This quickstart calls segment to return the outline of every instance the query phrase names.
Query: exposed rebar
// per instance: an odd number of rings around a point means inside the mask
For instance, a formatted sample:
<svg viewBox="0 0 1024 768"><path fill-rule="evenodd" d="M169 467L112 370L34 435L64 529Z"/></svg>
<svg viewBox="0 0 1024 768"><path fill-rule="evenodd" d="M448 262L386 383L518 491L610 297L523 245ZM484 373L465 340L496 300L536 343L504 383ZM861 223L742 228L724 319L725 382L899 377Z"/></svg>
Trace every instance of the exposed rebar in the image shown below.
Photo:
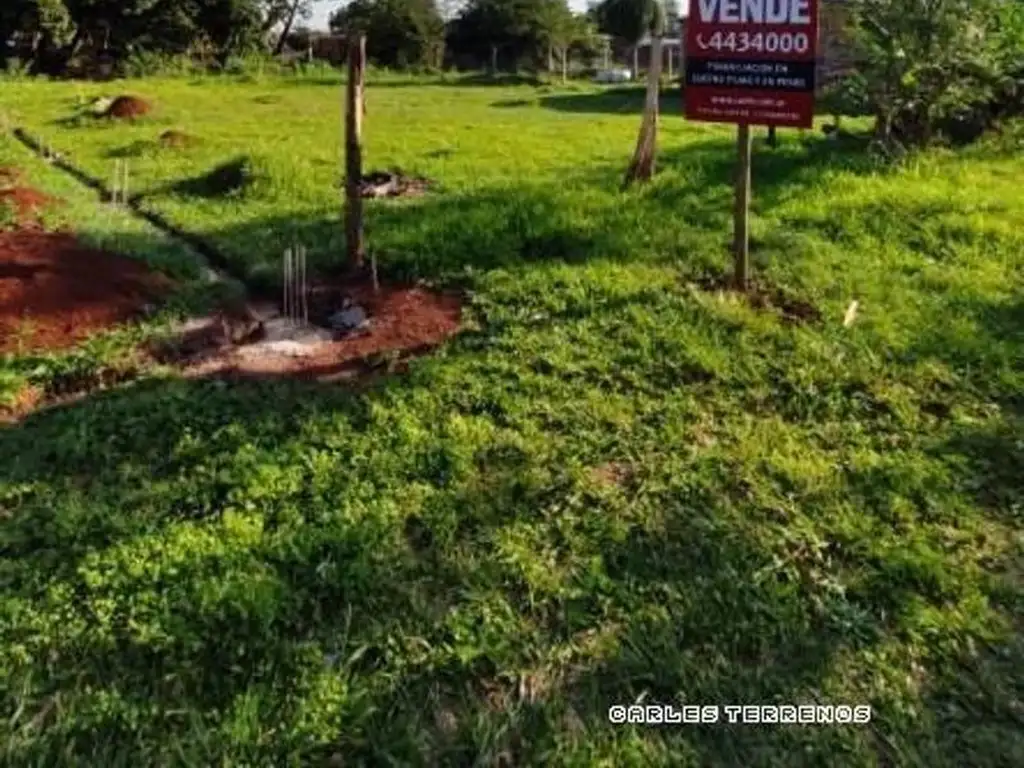
<svg viewBox="0 0 1024 768"><path fill-rule="evenodd" d="M283 282L283 303L282 312L286 320L290 325L299 326L307 326L309 321L308 293L307 258L306 249L300 245L288 249L284 252L282 272Z"/></svg>

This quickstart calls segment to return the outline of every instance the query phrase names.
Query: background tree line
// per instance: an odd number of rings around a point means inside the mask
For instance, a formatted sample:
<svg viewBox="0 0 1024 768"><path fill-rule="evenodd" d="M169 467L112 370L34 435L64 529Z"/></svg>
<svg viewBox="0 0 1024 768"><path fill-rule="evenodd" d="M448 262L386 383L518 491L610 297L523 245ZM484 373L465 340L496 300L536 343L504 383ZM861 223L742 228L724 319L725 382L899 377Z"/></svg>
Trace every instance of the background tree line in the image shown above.
<svg viewBox="0 0 1024 768"><path fill-rule="evenodd" d="M440 5L433 0L353 0L331 16L330 28L338 33L357 28L367 34L368 58L377 65L392 67L413 66L439 68L446 63L467 68L487 68L491 70L516 70L522 67L565 71L570 54L593 57L602 47L597 27L590 15L573 13L566 0L471 0Z"/></svg>
<svg viewBox="0 0 1024 768"><path fill-rule="evenodd" d="M940 136L969 140L1004 118L1024 113L1024 0L849 0L841 4L823 0L823 5L846 8L846 40L856 52L856 65L829 95L828 103L837 112L873 115L879 139L891 144L925 144ZM638 46L668 33L678 34L679 0L600 0L583 13L572 12L566 0L352 0L332 14L330 28L339 34L355 28L366 33L370 63L391 68L437 69L443 67L513 71L523 68L565 73L570 59L598 60L608 42L636 66ZM302 25L318 0L0 0L0 67L14 60L34 73L57 75L67 73L72 62L101 57L116 63L140 54L186 55L221 67L230 57L251 52L281 53L287 43L305 50L311 35Z"/></svg>
<svg viewBox="0 0 1024 768"><path fill-rule="evenodd" d="M0 66L6 67L12 59L27 63L32 73L62 75L74 59L103 56L116 60L141 52L175 54L194 53L222 63L232 55L258 50L280 51L287 36L296 23L310 16L314 0L3 0L0 4Z"/></svg>

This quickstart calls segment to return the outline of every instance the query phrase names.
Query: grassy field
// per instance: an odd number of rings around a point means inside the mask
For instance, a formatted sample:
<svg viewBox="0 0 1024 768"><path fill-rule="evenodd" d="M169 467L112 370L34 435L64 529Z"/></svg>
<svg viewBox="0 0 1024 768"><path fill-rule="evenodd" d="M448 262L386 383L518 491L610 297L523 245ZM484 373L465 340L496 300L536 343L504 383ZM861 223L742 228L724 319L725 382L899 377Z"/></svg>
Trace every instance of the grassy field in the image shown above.
<svg viewBox="0 0 1024 768"><path fill-rule="evenodd" d="M727 268L733 151L728 130L685 123L666 96L659 176L644 190L618 190L638 125L639 93L384 82L368 89L368 168L396 167L437 180L439 191L419 201L371 205L368 235L385 273L460 286L468 293L468 331L402 375L357 391L303 383L186 381L162 371L0 430L0 756L9 765L842 765L1024 765L1024 535L1024 133L1020 129L967 151L930 153L893 170L874 163L858 142L786 135L781 148L755 151L754 257L758 278L822 313L800 323L695 285ZM272 284L283 248L299 241L321 271L340 261L340 89L337 83L211 79L94 84L3 82L0 111L93 176L108 179L115 158L128 156L143 205L212 242L240 275ZM607 708L639 701L681 704L870 703L873 722L858 727L610 726ZM75 116L90 97L124 91L154 100L155 116L119 127ZM122 249L152 257L160 237L127 219L91 222ZM43 188L65 183L10 140L1 145ZM209 185L210 170L242 158L242 184L228 194ZM161 150L155 139L170 128L200 139L190 150ZM74 222L88 228L88 192L79 192ZM856 323L842 325L851 299L862 305Z"/></svg>

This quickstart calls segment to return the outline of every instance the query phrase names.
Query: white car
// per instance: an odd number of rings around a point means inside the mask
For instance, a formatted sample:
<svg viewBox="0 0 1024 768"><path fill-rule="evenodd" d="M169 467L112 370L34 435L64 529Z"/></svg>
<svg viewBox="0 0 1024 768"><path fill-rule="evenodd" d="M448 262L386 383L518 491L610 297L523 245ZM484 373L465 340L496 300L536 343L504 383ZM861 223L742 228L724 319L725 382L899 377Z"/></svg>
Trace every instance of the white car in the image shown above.
<svg viewBox="0 0 1024 768"><path fill-rule="evenodd" d="M623 83L632 81L632 72L628 69L620 68L616 69L600 70L595 76L594 81L600 83Z"/></svg>

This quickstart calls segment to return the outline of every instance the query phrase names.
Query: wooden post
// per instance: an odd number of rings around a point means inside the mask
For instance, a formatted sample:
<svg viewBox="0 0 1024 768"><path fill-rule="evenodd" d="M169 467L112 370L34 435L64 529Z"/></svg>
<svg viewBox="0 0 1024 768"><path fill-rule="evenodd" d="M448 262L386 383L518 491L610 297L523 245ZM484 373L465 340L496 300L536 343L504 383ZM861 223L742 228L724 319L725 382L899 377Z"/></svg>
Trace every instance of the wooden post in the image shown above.
<svg viewBox="0 0 1024 768"><path fill-rule="evenodd" d="M346 236L347 258L350 268L363 268L365 255L363 223L363 206L361 194L362 168L362 132L364 73L365 67L365 35L351 32L348 39L348 78L346 96L346 133L345 144L346 166Z"/></svg>
<svg viewBox="0 0 1024 768"><path fill-rule="evenodd" d="M742 122L738 127L738 165L735 194L735 238L734 242L735 260L734 284L737 291L746 292L749 286L749 213L751 190L751 165L752 143L750 125Z"/></svg>

